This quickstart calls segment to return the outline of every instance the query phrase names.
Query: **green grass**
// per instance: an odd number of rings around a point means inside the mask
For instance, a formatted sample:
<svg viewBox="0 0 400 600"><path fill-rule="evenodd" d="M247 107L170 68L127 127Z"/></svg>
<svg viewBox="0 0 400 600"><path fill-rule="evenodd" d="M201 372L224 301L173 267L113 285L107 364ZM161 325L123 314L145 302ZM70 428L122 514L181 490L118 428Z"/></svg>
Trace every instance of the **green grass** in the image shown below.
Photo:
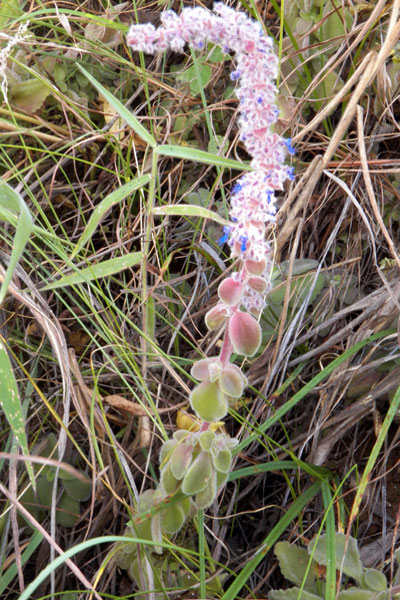
<svg viewBox="0 0 400 600"><path fill-rule="evenodd" d="M140 591L125 569L118 568L113 557L131 518L138 528L149 516L136 514L138 495L158 484L160 446L176 428L177 408L189 411L188 394L194 385L189 368L196 359L219 352L216 341L204 326L204 315L214 301L219 281L232 265L225 248L217 245L228 216L229 191L239 175L250 169L249 158L237 136L236 101L229 78L232 59L217 61L211 47L204 53L168 54L160 59L130 52L123 38L138 12L145 21L168 5L94 3L50 4L0 0L0 53L28 19L30 37L15 45L7 59L8 101L0 105L0 344L1 396L0 473L4 493L0 505L0 592L5 599L54 596L116 598L194 597L227 599L266 598L271 589L287 588L272 547L280 540L306 544L316 535L327 533L326 600L336 598L335 531L357 537L360 548L396 532L396 422L399 402L397 337L398 269L395 255L400 229L398 205L398 52L394 37L391 47L383 45L392 32L397 3L385 3L378 15L368 3L356 7L357 25L334 34L327 8L311 5L294 18L281 3L241 3L275 39L281 60L279 133L296 140L295 180L282 194L278 225L272 233L287 299L272 307L278 323L265 331L262 352L242 366L251 383L224 423L227 433L238 438L233 471L215 506L194 516L172 540L163 539L161 559L140 536L134 536L154 589ZM86 472L94 482L91 497L80 502L73 529L58 524L54 495L51 507L29 506L25 520L19 518L23 491L33 485L39 469L25 457L41 456L42 444L54 432L59 443L54 458ZM355 87L342 97L338 94L371 50L380 53L382 46L387 54L360 91L367 162L360 161L355 113L345 124L342 120ZM306 279L320 284L318 265L323 268L324 282L316 298L311 285L295 298L289 275L305 258L313 260ZM307 12L314 30L302 39L292 24ZM389 544L370 567L387 568L394 550ZM341 78L335 87L326 75L331 69ZM336 107L327 112L324 107L336 96ZM370 525L376 501L382 508ZM374 218L377 209L387 230ZM312 159L323 156L321 169ZM329 146L334 131L337 145Z"/></svg>

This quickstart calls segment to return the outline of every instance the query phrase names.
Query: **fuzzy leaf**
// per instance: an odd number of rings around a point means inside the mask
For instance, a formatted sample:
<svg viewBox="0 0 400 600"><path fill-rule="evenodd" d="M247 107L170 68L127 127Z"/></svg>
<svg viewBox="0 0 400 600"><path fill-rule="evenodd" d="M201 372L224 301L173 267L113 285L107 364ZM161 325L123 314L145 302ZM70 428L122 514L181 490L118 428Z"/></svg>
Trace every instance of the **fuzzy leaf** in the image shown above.
<svg viewBox="0 0 400 600"><path fill-rule="evenodd" d="M230 450L226 449L222 450L212 457L213 464L216 470L220 472L229 473L231 466L232 456Z"/></svg>
<svg viewBox="0 0 400 600"><path fill-rule="evenodd" d="M214 475L214 471L210 456L207 452L202 451L193 462L185 476L182 483L182 492L191 496L197 494L207 488Z"/></svg>
<svg viewBox="0 0 400 600"><path fill-rule="evenodd" d="M218 357L209 357L198 361L193 364L191 370L191 375L196 379L200 381L215 381L219 376L221 369L221 364Z"/></svg>
<svg viewBox="0 0 400 600"><path fill-rule="evenodd" d="M361 584L363 588L378 592L387 590L387 580L385 575L380 571L376 569L366 569L363 573L361 579Z"/></svg>
<svg viewBox="0 0 400 600"><path fill-rule="evenodd" d="M229 396L235 398L240 398L242 395L244 387L244 378L239 370L235 365L231 365L224 368L219 379L219 384L222 391Z"/></svg>
<svg viewBox="0 0 400 600"><path fill-rule="evenodd" d="M291 582L298 586L302 586L310 560L307 550L286 541L276 543L274 550L274 552L278 559L280 568L283 576ZM314 569L314 561L312 561L312 565L308 571L307 577L305 582L305 586L308 587L312 586L315 580Z"/></svg>
<svg viewBox="0 0 400 600"><path fill-rule="evenodd" d="M293 587L286 590L272 590L268 592L269 600L323 600L323 597L306 591L305 589L301 590L297 587Z"/></svg>
<svg viewBox="0 0 400 600"><path fill-rule="evenodd" d="M211 331L218 329L223 325L226 320L227 316L227 308L223 304L218 304L210 309L205 316L205 323L208 329Z"/></svg>
<svg viewBox="0 0 400 600"><path fill-rule="evenodd" d="M216 436L215 432L211 431L212 430L208 430L203 432L199 435L199 441L201 448L205 451L209 451L214 441Z"/></svg>
<svg viewBox="0 0 400 600"><path fill-rule="evenodd" d="M178 443L173 452L171 457L170 464L171 470L173 475L177 480L181 480L184 476L188 469L192 461L193 447L184 443Z"/></svg>
<svg viewBox="0 0 400 600"><path fill-rule="evenodd" d="M73 527L79 521L80 517L80 506L79 501L70 497L64 493L61 498L57 506L56 511L56 520L57 524L66 527Z"/></svg>
<svg viewBox="0 0 400 600"><path fill-rule="evenodd" d="M229 337L236 353L247 356L253 356L259 348L261 341L261 328L256 319L247 313L236 311L229 320Z"/></svg>
<svg viewBox="0 0 400 600"><path fill-rule="evenodd" d="M209 423L223 419L226 415L228 411L228 403L225 395L220 388L218 382L202 382L195 388L193 390L190 395L190 402L193 409L195 411L199 418Z"/></svg>
<svg viewBox="0 0 400 600"><path fill-rule="evenodd" d="M86 501L90 496L92 489L92 480L82 471L78 471L82 474L82 479L75 477L71 479L63 479L62 484L65 490L69 497L73 498L79 501Z"/></svg>
<svg viewBox="0 0 400 600"><path fill-rule="evenodd" d="M161 544L162 540L161 514L157 513L152 517L151 522L151 528L152 540ZM152 550L158 554L162 554L163 550L162 546L152 546Z"/></svg>
<svg viewBox="0 0 400 600"><path fill-rule="evenodd" d="M161 522L162 528L166 533L171 535L175 533L181 528L185 521L185 515L183 510L179 503L175 503L168 506L161 512Z"/></svg>
<svg viewBox="0 0 400 600"><path fill-rule="evenodd" d="M336 533L336 569L339 570L343 564L343 573L359 582L363 571L363 569L358 548L357 540L351 537L346 542L346 535L342 533ZM312 540L307 549L309 554L312 554L314 559L318 564L327 566L326 551L326 534Z"/></svg>
<svg viewBox="0 0 400 600"><path fill-rule="evenodd" d="M337 595L338 600L378 600L376 592L368 590L364 590L357 588L351 588L340 592L338 596Z"/></svg>
<svg viewBox="0 0 400 600"><path fill-rule="evenodd" d="M237 305L240 301L243 293L243 284L237 281L232 277L228 277L219 284L218 290L218 294L221 301L225 304L229 306L233 306Z"/></svg>
<svg viewBox="0 0 400 600"><path fill-rule="evenodd" d="M10 93L12 104L25 111L30 114L31 114L39 110L42 106L47 97L51 91L50 86L40 79L36 78L31 78L24 81L13 83L10 89Z"/></svg>
<svg viewBox="0 0 400 600"><path fill-rule="evenodd" d="M177 444L177 442L173 439L169 439L161 446L159 458L160 469L163 469L166 465L166 464L170 459L172 455L172 453Z"/></svg>
<svg viewBox="0 0 400 600"><path fill-rule="evenodd" d="M161 485L164 490L167 494L171 494L175 492L178 488L181 482L173 475L171 468L170 462L168 462L165 467L161 469L160 480Z"/></svg>
<svg viewBox="0 0 400 600"><path fill-rule="evenodd" d="M217 492L217 480L214 472L208 486L201 492L196 495L194 499L194 503L197 509L205 509L209 507L215 499Z"/></svg>

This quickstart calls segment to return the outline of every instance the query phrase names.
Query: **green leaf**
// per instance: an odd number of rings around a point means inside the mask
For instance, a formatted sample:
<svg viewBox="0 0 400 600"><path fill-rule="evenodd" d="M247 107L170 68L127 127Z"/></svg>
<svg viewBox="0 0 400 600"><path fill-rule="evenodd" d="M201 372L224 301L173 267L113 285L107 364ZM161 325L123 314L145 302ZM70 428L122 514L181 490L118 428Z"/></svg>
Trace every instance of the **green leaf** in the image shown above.
<svg viewBox="0 0 400 600"><path fill-rule="evenodd" d="M199 206L193 205L173 205L171 206L156 207L152 212L156 215L165 215L189 217L198 217L206 219L210 219L223 225L229 225L230 222L222 217L217 213L208 209Z"/></svg>
<svg viewBox="0 0 400 600"><path fill-rule="evenodd" d="M387 590L387 580L385 575L380 571L376 569L367 569L363 572L361 580L361 584L363 588L378 592Z"/></svg>
<svg viewBox="0 0 400 600"><path fill-rule="evenodd" d="M134 131L137 135L153 148L157 147L156 141L152 135L147 131L127 108L111 93L101 84L83 67L77 62L77 66L82 73L105 99L126 122Z"/></svg>
<svg viewBox="0 0 400 600"><path fill-rule="evenodd" d="M23 13L19 7L19 0L2 0L0 3L0 31L4 29L7 23L12 19L19 17Z"/></svg>
<svg viewBox="0 0 400 600"><path fill-rule="evenodd" d="M321 600L323 597L309 592L296 587L285 590L272 590L268 592L269 600Z"/></svg>
<svg viewBox="0 0 400 600"><path fill-rule="evenodd" d="M195 459L184 477L182 484L182 490L184 494L189 495L197 494L208 487L214 475L214 469L209 454L203 451Z"/></svg>
<svg viewBox="0 0 400 600"><path fill-rule="evenodd" d="M90 496L92 489L92 480L82 471L78 471L82 474L82 479L77 477L62 479L62 484L68 496L79 501L83 501L87 500Z"/></svg>
<svg viewBox="0 0 400 600"><path fill-rule="evenodd" d="M29 453L26 435L24 418L17 385L9 356L7 351L3 343L0 338L0 405L16 439L24 455L28 457ZM26 461L26 466L33 489L36 490L34 471L30 462Z"/></svg>
<svg viewBox="0 0 400 600"><path fill-rule="evenodd" d="M0 306L4 300L7 290L12 278L13 272L31 234L33 227L33 220L31 214L22 197L5 182L0 180L0 208L12 211L19 214L18 224L16 230L9 264L2 283L0 291Z"/></svg>
<svg viewBox="0 0 400 600"><path fill-rule="evenodd" d="M156 152L161 155L203 163L242 171L252 171L252 167L248 164L243 163L214 154L193 148L174 145L161 145L156 148Z"/></svg>
<svg viewBox="0 0 400 600"><path fill-rule="evenodd" d="M194 503L196 507L200 510L208 508L211 505L215 498L217 493L217 478L215 473L213 473L210 479L209 483L206 488L197 494L194 499Z"/></svg>
<svg viewBox="0 0 400 600"><path fill-rule="evenodd" d="M85 229L72 253L71 258L73 258L91 237L106 214L112 207L122 201L136 190L144 186L150 181L151 177L150 175L145 175L134 179L126 184L118 188L101 201L97 207L95 208Z"/></svg>
<svg viewBox="0 0 400 600"><path fill-rule="evenodd" d="M72 527L79 521L80 517L80 505L79 501L70 497L64 493L61 498L57 506L56 511L56 520L57 524L66 527Z"/></svg>
<svg viewBox="0 0 400 600"><path fill-rule="evenodd" d="M25 111L30 114L31 114L39 110L42 106L44 102L51 92L50 86L44 81L38 78L31 78L24 81L13 83L10 87L10 99L13 105L20 109Z"/></svg>
<svg viewBox="0 0 400 600"><path fill-rule="evenodd" d="M89 267L78 270L76 272L69 275L62 276L62 278L41 288L41 291L45 291L92 281L100 278L109 276L120 272L127 268L134 266L140 262L142 258L142 252L135 252L98 263Z"/></svg>
<svg viewBox="0 0 400 600"><path fill-rule="evenodd" d="M359 582L363 571L363 569L358 548L357 540L342 533L336 533L336 570L342 569L343 573L348 576ZM318 564L327 566L326 545L326 536L325 534L313 539L308 546L308 552Z"/></svg>
<svg viewBox="0 0 400 600"><path fill-rule="evenodd" d="M351 588L340 592L338 596L337 595L338 600L379 600L375 592L367 590L362 590L358 588Z"/></svg>
<svg viewBox="0 0 400 600"><path fill-rule="evenodd" d="M161 512L161 521L162 529L168 534L173 534L177 532L182 526L185 521L185 515L183 510L180 504L176 503L168 506Z"/></svg>
<svg viewBox="0 0 400 600"><path fill-rule="evenodd" d="M305 578L304 586L308 587L312 586L315 580L314 569L314 563L312 560L310 569L309 567L310 559L308 555L307 550L285 541L276 544L274 552L278 559L280 568L283 576L291 582L298 586L302 586Z"/></svg>

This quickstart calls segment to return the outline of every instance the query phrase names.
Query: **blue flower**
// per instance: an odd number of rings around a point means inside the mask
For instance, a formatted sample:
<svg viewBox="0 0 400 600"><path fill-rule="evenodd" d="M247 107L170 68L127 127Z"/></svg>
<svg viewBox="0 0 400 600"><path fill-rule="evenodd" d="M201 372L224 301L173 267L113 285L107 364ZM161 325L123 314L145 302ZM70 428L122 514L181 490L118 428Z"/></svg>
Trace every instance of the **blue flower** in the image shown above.
<svg viewBox="0 0 400 600"><path fill-rule="evenodd" d="M246 235L240 237L241 245L241 252L245 252L246 250L248 238Z"/></svg>
<svg viewBox="0 0 400 600"><path fill-rule="evenodd" d="M289 180L293 181L295 177L294 173L294 169L293 167L289 167L288 170L288 176Z"/></svg>
<svg viewBox="0 0 400 600"><path fill-rule="evenodd" d="M231 72L230 77L231 80L234 81L240 78L241 74L240 70L236 70Z"/></svg>
<svg viewBox="0 0 400 600"><path fill-rule="evenodd" d="M292 142L291 138L288 138L284 140L284 142L288 150L289 154L294 155L296 151L295 150L291 143Z"/></svg>
<svg viewBox="0 0 400 600"><path fill-rule="evenodd" d="M224 234L217 242L217 244L221 246L228 240L231 229L229 226L224 226L223 228Z"/></svg>

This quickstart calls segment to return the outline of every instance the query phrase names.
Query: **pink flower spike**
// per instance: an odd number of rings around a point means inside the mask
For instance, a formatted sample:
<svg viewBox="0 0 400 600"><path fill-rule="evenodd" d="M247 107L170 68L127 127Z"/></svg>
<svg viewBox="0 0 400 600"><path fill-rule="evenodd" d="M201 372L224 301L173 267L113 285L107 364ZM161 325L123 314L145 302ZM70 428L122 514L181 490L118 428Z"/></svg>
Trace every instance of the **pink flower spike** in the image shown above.
<svg viewBox="0 0 400 600"><path fill-rule="evenodd" d="M229 332L230 340L236 353L247 356L253 356L257 351L261 343L261 327L255 318L249 314L244 312L238 311L229 319Z"/></svg>
<svg viewBox="0 0 400 600"><path fill-rule="evenodd" d="M238 304L242 296L243 290L243 285L232 277L229 277L221 282L218 288L218 294L222 302L229 306L234 306Z"/></svg>

